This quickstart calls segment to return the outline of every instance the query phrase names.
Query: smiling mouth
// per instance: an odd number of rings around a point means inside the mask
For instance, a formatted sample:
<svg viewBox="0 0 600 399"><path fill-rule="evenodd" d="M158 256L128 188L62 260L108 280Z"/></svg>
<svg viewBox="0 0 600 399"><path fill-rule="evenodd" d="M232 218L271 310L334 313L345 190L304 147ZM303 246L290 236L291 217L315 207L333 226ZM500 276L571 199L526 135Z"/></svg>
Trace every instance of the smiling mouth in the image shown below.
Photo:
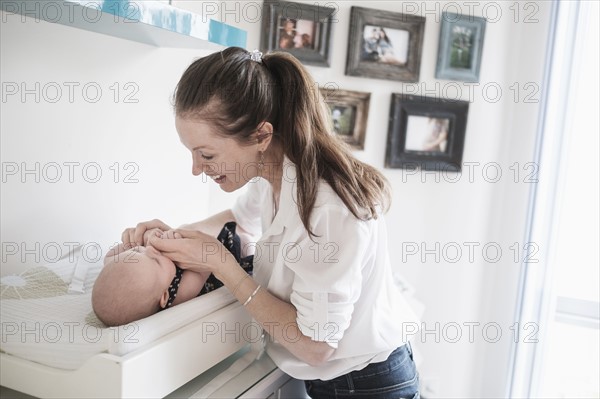
<svg viewBox="0 0 600 399"><path fill-rule="evenodd" d="M224 175L217 175L213 176L209 176L217 183L220 184L224 182L226 178L226 176Z"/></svg>

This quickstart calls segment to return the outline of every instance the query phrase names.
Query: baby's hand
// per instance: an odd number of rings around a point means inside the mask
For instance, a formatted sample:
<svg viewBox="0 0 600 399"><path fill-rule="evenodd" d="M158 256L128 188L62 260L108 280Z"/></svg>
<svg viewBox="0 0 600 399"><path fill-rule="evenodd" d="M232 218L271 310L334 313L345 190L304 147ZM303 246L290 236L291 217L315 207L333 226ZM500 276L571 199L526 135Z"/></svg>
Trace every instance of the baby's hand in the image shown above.
<svg viewBox="0 0 600 399"><path fill-rule="evenodd" d="M180 239L182 238L181 234L177 232L174 230L170 230L162 232L162 238L165 239Z"/></svg>
<svg viewBox="0 0 600 399"><path fill-rule="evenodd" d="M152 229L147 230L144 234L143 239L144 246L148 246L151 235L152 236L162 237L163 231L159 228L154 228Z"/></svg>

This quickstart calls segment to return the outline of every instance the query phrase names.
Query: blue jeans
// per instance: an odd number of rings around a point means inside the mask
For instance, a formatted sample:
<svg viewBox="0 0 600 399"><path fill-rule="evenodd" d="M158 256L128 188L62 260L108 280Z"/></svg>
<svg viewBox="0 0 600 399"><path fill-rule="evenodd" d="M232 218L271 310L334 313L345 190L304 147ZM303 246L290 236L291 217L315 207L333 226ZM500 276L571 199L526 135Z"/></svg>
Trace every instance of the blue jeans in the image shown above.
<svg viewBox="0 0 600 399"><path fill-rule="evenodd" d="M354 371L328 381L316 380L305 381L306 390L309 396L314 399L327 398L373 398L420 399L418 374L413 359L412 351L409 342L393 351L385 362L373 363L361 370Z"/></svg>

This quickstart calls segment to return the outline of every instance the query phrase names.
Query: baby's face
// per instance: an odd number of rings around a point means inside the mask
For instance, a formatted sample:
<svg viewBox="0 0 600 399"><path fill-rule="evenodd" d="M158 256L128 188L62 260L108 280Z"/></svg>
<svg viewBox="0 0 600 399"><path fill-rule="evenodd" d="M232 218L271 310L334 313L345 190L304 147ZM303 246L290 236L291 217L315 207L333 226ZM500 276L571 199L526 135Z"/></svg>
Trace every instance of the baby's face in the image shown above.
<svg viewBox="0 0 600 399"><path fill-rule="evenodd" d="M105 266L123 268L127 268L127 272L134 272L139 282L156 287L156 292L161 292L168 288L176 273L176 268L173 262L152 246L137 246L115 255L107 255L105 262Z"/></svg>
<svg viewBox="0 0 600 399"><path fill-rule="evenodd" d="M103 268L94 285L92 300L94 311L103 322L110 326L125 324L154 314L166 305L169 295L168 289L176 273L176 265L152 246L140 246L125 250L124 245L120 244L109 252L105 258Z"/></svg>

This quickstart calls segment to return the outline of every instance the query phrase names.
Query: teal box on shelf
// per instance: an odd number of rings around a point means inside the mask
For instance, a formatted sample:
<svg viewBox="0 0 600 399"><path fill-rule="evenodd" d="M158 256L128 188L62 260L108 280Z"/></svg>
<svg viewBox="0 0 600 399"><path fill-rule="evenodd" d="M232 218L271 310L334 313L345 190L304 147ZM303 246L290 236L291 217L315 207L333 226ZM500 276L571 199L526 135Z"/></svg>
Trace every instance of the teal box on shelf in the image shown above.
<svg viewBox="0 0 600 399"><path fill-rule="evenodd" d="M7 14L18 14L25 18L31 18L78 28L161 47L218 49L222 47L236 46L245 48L247 37L246 31L189 11L177 8L160 1L141 0L137 1L117 0L0 0L0 8Z"/></svg>

